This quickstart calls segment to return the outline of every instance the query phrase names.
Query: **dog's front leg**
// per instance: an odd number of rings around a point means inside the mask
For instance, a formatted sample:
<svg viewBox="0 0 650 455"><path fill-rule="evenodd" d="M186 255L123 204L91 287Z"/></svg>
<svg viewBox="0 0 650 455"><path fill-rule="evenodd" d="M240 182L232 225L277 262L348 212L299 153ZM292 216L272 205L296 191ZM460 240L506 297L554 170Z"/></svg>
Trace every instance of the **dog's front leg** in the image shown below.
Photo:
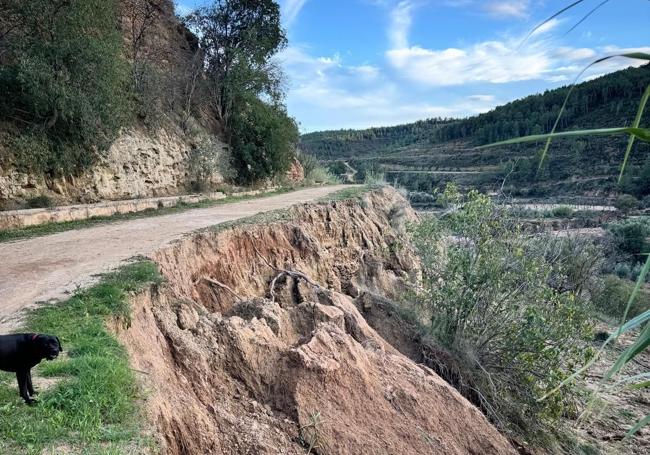
<svg viewBox="0 0 650 455"><path fill-rule="evenodd" d="M20 370L16 372L16 374L20 395L24 400L28 404L32 404L34 401L30 396L28 392L27 377L28 379L29 370Z"/></svg>
<svg viewBox="0 0 650 455"><path fill-rule="evenodd" d="M39 393L34 390L34 389L32 381L31 370L28 370L27 375L27 388L29 395L33 397Z"/></svg>

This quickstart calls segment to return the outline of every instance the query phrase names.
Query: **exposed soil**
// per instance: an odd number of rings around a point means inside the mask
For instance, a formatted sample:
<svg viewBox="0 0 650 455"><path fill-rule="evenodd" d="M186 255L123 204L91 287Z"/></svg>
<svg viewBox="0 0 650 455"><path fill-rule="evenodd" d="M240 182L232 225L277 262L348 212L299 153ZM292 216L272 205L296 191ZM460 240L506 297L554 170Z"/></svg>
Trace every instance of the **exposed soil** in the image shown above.
<svg viewBox="0 0 650 455"><path fill-rule="evenodd" d="M424 453L447 454L515 454L511 446L475 407L430 369L407 358L371 328L362 315L365 294L376 293L394 297L403 290L404 279L418 270L413 255L401 241L406 223L416 218L406 201L393 190L386 189L366 195L363 200L301 206L291 209L289 222L195 234L153 254L168 282L133 297L133 320L129 329L114 328L131 355L133 368L146 373L141 376L147 391L146 412L158 430L163 453L176 454L361 454L397 454Z"/></svg>
<svg viewBox="0 0 650 455"><path fill-rule="evenodd" d="M253 200L188 211L177 214L121 222L75 231L70 231L32 239L0 244L0 333L19 325L19 311L37 301L62 298L79 287L85 287L94 282L97 275L111 270L130 258L140 255L148 256L158 249L190 232L213 225L246 217L259 213L288 207L294 204L312 201L344 188L343 186L326 186Z"/></svg>

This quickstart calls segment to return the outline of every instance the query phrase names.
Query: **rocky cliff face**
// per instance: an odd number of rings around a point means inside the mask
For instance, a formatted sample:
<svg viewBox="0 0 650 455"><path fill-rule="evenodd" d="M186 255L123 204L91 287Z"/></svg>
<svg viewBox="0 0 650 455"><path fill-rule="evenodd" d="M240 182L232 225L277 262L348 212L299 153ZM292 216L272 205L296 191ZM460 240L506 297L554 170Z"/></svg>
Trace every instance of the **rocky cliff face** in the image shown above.
<svg viewBox="0 0 650 455"><path fill-rule="evenodd" d="M36 196L45 195L60 203L73 202L93 202L104 199L119 199L173 195L187 192L192 185L189 159L196 137L202 134L220 135L220 127L209 112L198 112L190 121L195 134L189 137L178 126L178 120L171 113L163 126L156 128L135 127L124 130L96 165L81 175L57 178L20 172L8 162L0 166L0 209L18 208L25 200ZM171 0L121 0L121 25L125 41L125 52L128 58L133 58L132 38L142 26L143 18L142 8L150 8L151 19L138 51L139 58L156 68L164 82L157 95L165 110L174 112L182 102L184 74L179 73L191 67L197 51L197 40L176 18ZM223 180L219 172L215 170L209 182L215 184ZM217 148L225 149L225 144L217 143Z"/></svg>
<svg viewBox="0 0 650 455"><path fill-rule="evenodd" d="M156 133L137 130L125 131L112 145L103 159L94 167L80 176L72 177L50 178L46 176L23 173L11 168L0 169L0 208L14 208L23 200L44 194L60 202L95 202L101 200L129 199L145 197L174 195L190 192L193 179L189 158L193 145L185 136L170 129L159 129ZM216 171L210 179L212 184L218 184L224 180ZM226 148L225 144L219 144L225 156Z"/></svg>
<svg viewBox="0 0 650 455"><path fill-rule="evenodd" d="M378 334L365 320L364 296L372 292L395 296L402 291L404 279L417 272L417 261L402 241L405 224L416 217L404 199L391 189L366 194L363 199L297 207L276 223L200 233L156 253L155 258L168 282L134 297L130 329L117 329L136 369L148 373L142 377L150 393L146 406L151 422L156 426L165 453L345 454L374 453L501 454L514 453L511 447L481 413L431 370L410 360Z"/></svg>

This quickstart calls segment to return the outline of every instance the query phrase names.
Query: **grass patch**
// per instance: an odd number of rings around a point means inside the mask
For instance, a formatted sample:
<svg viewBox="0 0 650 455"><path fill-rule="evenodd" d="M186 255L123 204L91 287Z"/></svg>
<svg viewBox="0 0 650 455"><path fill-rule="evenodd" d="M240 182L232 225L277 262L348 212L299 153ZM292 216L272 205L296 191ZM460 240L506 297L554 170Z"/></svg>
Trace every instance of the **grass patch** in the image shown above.
<svg viewBox="0 0 650 455"><path fill-rule="evenodd" d="M356 199L360 197L364 194L369 192L377 188L377 187L370 185L356 185L335 192L318 199L318 202L324 203L347 200Z"/></svg>
<svg viewBox="0 0 650 455"><path fill-rule="evenodd" d="M0 230L0 243L43 236L68 231L94 227L100 225L122 221L179 213L192 209L203 208L207 208L219 205L279 195L291 192L301 188L283 187L271 192L256 195L232 196L217 200L205 200L194 203L188 203L180 202L176 205L172 207L166 207L155 209L148 209L144 211L95 217L83 220L60 222L56 222L22 228Z"/></svg>
<svg viewBox="0 0 650 455"><path fill-rule="evenodd" d="M209 232L220 232L242 226L259 225L266 225L279 222L287 221L291 219L291 213L288 207L271 211L259 213L251 216L222 223L206 228ZM366 184L362 186L356 186L340 190L318 199L317 203L325 204L330 202L356 199L368 192L374 189Z"/></svg>
<svg viewBox="0 0 650 455"><path fill-rule="evenodd" d="M18 395L14 375L7 373L0 374L0 453L41 453L49 450L60 454L60 447L84 453L143 453L152 442L141 436L141 417L137 403L139 392L133 372L130 368L126 351L108 331L105 324L106 318L116 318L127 324L130 319L130 308L127 298L129 293L136 291L151 283L158 283L162 279L153 263L146 261L131 264L104 277L100 284L78 293L67 301L37 308L29 314L23 331L56 334L61 340L67 357L50 362L43 361L33 372L35 376L59 378L57 385L39 394L39 402L33 406L26 406Z"/></svg>

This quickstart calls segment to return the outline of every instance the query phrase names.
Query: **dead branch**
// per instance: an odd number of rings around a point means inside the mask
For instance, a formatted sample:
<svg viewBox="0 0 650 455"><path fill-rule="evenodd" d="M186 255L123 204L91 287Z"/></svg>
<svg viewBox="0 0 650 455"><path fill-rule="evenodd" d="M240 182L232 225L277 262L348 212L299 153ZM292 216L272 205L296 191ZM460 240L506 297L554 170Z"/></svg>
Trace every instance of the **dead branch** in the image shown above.
<svg viewBox="0 0 650 455"><path fill-rule="evenodd" d="M204 276L199 279L224 289L230 293L239 303L243 300L237 293L235 293L233 289L223 283L220 282L214 279Z"/></svg>
<svg viewBox="0 0 650 455"><path fill-rule="evenodd" d="M270 293L271 301L275 303L275 290L276 284L279 279L284 276L288 276L292 278L305 280L308 284L318 289L323 290L327 290L327 289L315 282L309 277L305 274L301 272L295 271L279 268L271 264L269 260L263 256L253 243L251 241L251 244L256 253L265 264L279 273L273 279L270 284Z"/></svg>

